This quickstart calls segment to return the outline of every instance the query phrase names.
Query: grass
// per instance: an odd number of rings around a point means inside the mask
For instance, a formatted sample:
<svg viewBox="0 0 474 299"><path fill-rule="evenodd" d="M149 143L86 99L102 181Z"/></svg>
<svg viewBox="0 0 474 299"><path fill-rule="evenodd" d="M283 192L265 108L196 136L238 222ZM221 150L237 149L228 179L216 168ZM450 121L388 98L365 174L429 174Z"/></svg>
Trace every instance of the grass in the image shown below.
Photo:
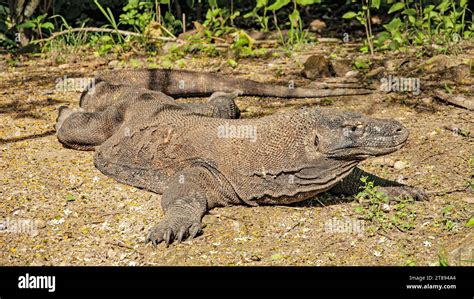
<svg viewBox="0 0 474 299"><path fill-rule="evenodd" d="M392 205L389 197L383 192L379 190L379 187L374 185L374 182L368 181L367 177L362 177L361 180L364 184L360 191L356 196L360 204L355 211L362 215L363 219L368 221L373 224L372 230L376 231L381 230L386 230L395 228L401 231L407 231L415 228L417 215L414 205L414 200L411 198L405 199L395 198L397 202L396 204Z"/></svg>

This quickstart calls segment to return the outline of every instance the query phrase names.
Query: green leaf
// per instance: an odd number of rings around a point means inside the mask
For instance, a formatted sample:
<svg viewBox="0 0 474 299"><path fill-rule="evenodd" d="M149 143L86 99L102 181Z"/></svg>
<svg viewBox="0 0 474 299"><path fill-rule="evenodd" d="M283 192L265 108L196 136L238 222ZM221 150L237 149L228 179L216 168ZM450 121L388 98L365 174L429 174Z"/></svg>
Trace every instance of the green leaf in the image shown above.
<svg viewBox="0 0 474 299"><path fill-rule="evenodd" d="M233 68L237 67L238 63L234 60L233 59L229 59L228 58L227 63Z"/></svg>
<svg viewBox="0 0 474 299"><path fill-rule="evenodd" d="M285 6L291 2L291 0L277 0L277 1L268 7L268 11L269 10L275 11L280 9Z"/></svg>
<svg viewBox="0 0 474 299"><path fill-rule="evenodd" d="M36 26L36 24L31 21L27 21L23 23L18 26L20 28L25 28L23 29L27 28L29 29L37 27Z"/></svg>
<svg viewBox="0 0 474 299"><path fill-rule="evenodd" d="M389 14L400 10L404 8L405 6L406 5L402 2L396 2L398 3L394 3L391 7L388 12Z"/></svg>
<svg viewBox="0 0 474 299"><path fill-rule="evenodd" d="M406 9L401 13L407 15L412 16L416 15L416 10L412 8L408 8L410 9Z"/></svg>
<svg viewBox="0 0 474 299"><path fill-rule="evenodd" d="M378 35L377 39L378 41L383 42L389 39L391 36L388 32L384 31L385 32L382 32Z"/></svg>
<svg viewBox="0 0 474 299"><path fill-rule="evenodd" d="M400 18L394 18L389 24L383 25L385 29L386 29L391 32L397 31L402 25L402 22Z"/></svg>
<svg viewBox="0 0 474 299"><path fill-rule="evenodd" d="M248 18L252 17L256 15L255 11L252 11L248 13L243 16L243 18Z"/></svg>
<svg viewBox="0 0 474 299"><path fill-rule="evenodd" d="M398 50L400 47L400 43L398 41L394 40L390 43L389 48L391 49L389 50L395 51L393 50Z"/></svg>
<svg viewBox="0 0 474 299"><path fill-rule="evenodd" d="M267 6L268 2L268 0L257 0L256 5L256 7L257 9L263 7Z"/></svg>
<svg viewBox="0 0 474 299"><path fill-rule="evenodd" d="M371 7L374 8L378 9L380 8L381 0L373 0L371 4Z"/></svg>
<svg viewBox="0 0 474 299"><path fill-rule="evenodd" d="M473 227L474 225L474 217L471 217L468 221L465 226L468 227Z"/></svg>
<svg viewBox="0 0 474 299"><path fill-rule="evenodd" d="M289 18L293 27L297 27L298 25L299 20L300 22L300 16L299 11L295 9L289 16Z"/></svg>
<svg viewBox="0 0 474 299"><path fill-rule="evenodd" d="M353 18L357 16L357 13L351 11L346 13L343 16L344 19L349 19Z"/></svg>
<svg viewBox="0 0 474 299"><path fill-rule="evenodd" d="M72 202L76 200L74 196L72 194L68 194L66 195L66 199L68 202Z"/></svg>
<svg viewBox="0 0 474 299"><path fill-rule="evenodd" d="M439 261L439 266L443 266L445 267L449 266L449 263L445 255L444 254L440 254L438 255Z"/></svg>
<svg viewBox="0 0 474 299"><path fill-rule="evenodd" d="M302 5L300 6L304 6L311 5L317 3L321 3L321 0L296 0L297 4Z"/></svg>
<svg viewBox="0 0 474 299"><path fill-rule="evenodd" d="M54 24L50 22L46 22L46 23L41 24L41 28L53 30L54 28Z"/></svg>
<svg viewBox="0 0 474 299"><path fill-rule="evenodd" d="M272 261L273 260L280 260L284 258L284 256L282 254L278 253L271 256Z"/></svg>

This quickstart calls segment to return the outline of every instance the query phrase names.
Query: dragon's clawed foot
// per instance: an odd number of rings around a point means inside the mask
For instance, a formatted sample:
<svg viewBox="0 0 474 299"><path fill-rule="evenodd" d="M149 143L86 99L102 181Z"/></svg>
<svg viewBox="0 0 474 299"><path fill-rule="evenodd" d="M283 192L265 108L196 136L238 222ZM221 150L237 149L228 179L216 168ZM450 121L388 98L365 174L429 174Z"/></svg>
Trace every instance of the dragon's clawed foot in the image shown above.
<svg viewBox="0 0 474 299"><path fill-rule="evenodd" d="M185 218L181 217L168 217L150 230L147 237L146 243L150 242L154 245L158 245L159 243L164 242L167 246L174 241L179 243L185 240L190 240L202 233L202 226L200 221L196 221L196 219Z"/></svg>
<svg viewBox="0 0 474 299"><path fill-rule="evenodd" d="M428 196L426 192L422 189L414 187L408 186L391 186L389 187L380 187L379 190L380 191L388 195L391 200L403 200L412 199L417 201L428 200Z"/></svg>

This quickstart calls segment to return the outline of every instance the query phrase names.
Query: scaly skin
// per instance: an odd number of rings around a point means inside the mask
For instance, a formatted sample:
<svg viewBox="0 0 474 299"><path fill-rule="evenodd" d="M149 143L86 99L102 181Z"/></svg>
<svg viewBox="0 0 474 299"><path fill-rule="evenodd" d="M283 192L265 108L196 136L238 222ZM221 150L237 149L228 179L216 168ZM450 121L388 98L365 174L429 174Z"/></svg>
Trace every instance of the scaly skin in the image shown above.
<svg viewBox="0 0 474 299"><path fill-rule="evenodd" d="M396 151L404 145L409 133L398 121L369 118L357 113L326 109L303 109L294 112L263 117L259 119L232 119L237 113L222 113L222 111L235 111L232 99L236 94L215 94L207 105L214 107L205 113L193 106L178 104L162 93L138 88L123 93L110 106L100 105L93 113L87 103L83 107L84 111L68 113L58 131L58 138L64 145L74 148L95 150L94 163L99 170L120 182L162 194L162 206L166 217L149 231L147 241L157 244L161 242L168 244L188 238L193 238L201 232L201 219L206 211L215 207L242 204L252 205L285 204L303 200L329 190L335 193L352 194L358 191L362 171L357 168L359 162L370 157L382 155ZM369 175L392 196L407 195L417 198L423 197L423 191Z"/></svg>

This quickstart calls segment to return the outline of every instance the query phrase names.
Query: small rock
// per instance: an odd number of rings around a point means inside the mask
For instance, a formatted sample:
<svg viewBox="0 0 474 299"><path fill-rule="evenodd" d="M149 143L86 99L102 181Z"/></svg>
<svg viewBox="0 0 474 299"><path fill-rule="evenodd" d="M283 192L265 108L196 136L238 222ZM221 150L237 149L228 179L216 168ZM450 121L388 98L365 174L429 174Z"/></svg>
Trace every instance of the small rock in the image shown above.
<svg viewBox="0 0 474 299"><path fill-rule="evenodd" d="M108 67L112 69L117 68L118 64L119 66L119 61L117 60L112 60L108 63Z"/></svg>
<svg viewBox="0 0 474 299"><path fill-rule="evenodd" d="M422 98L421 101L423 103L426 105L431 105L433 103L433 99L430 97L425 97L427 98Z"/></svg>
<svg viewBox="0 0 474 299"><path fill-rule="evenodd" d="M373 16L372 15L371 20L372 25L381 25L383 22L379 16Z"/></svg>
<svg viewBox="0 0 474 299"><path fill-rule="evenodd" d="M400 170L401 170L407 167L407 163L406 163L402 161L396 161L393 166L395 169Z"/></svg>
<svg viewBox="0 0 474 299"><path fill-rule="evenodd" d="M40 219L37 219L35 222L36 227L40 229L42 229L46 227L46 222Z"/></svg>
<svg viewBox="0 0 474 299"><path fill-rule="evenodd" d="M322 32L327 26L325 22L321 20L317 19L316 19L312 21L309 26L309 30L313 32Z"/></svg>
<svg viewBox="0 0 474 299"><path fill-rule="evenodd" d="M359 76L360 72L359 71L355 71L354 70L347 72L345 75L345 77L350 78Z"/></svg>
<svg viewBox="0 0 474 299"><path fill-rule="evenodd" d="M382 205L382 210L386 212L389 212L391 209L390 205L385 203Z"/></svg>
<svg viewBox="0 0 474 299"><path fill-rule="evenodd" d="M202 221L205 224L213 224L218 223L219 220L218 217L217 217L213 215L205 215Z"/></svg>
<svg viewBox="0 0 474 299"><path fill-rule="evenodd" d="M322 55L313 55L308 58L304 64L303 74L306 78L310 79L314 79L331 76L329 60Z"/></svg>
<svg viewBox="0 0 474 299"><path fill-rule="evenodd" d="M116 252L112 249L109 249L107 252L107 256L108 258L112 258L116 256Z"/></svg>
<svg viewBox="0 0 474 299"><path fill-rule="evenodd" d="M336 76L341 77L345 76L348 72L352 71L352 65L351 67L352 62L348 59L338 59L334 60L331 60L331 63L332 69L334 72Z"/></svg>

